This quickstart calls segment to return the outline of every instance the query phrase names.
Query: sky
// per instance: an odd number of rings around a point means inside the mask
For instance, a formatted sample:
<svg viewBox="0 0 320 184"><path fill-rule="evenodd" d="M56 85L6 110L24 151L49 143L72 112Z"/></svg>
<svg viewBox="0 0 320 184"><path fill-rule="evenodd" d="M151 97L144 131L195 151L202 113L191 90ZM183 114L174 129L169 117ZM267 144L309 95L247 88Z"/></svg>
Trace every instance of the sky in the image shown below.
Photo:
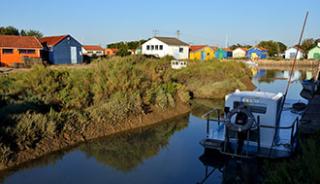
<svg viewBox="0 0 320 184"><path fill-rule="evenodd" d="M219 46L231 45L237 43L254 45L263 40L276 40L291 46L297 43L306 11L310 12L304 38L320 38L320 0L201 0L89 0L0 0L0 26L12 26L22 29L33 29L41 31L45 36L70 34L84 44L97 44L103 46L112 42L147 39L153 36L154 30L158 30L158 36L170 36L175 37L178 29L181 33L180 39L191 44L205 44Z"/></svg>

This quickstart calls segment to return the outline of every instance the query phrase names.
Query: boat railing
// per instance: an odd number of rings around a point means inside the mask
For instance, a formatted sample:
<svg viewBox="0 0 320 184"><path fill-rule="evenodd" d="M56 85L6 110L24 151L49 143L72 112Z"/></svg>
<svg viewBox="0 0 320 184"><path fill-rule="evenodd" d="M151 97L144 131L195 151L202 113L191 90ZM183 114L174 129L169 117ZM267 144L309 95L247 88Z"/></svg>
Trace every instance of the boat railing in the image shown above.
<svg viewBox="0 0 320 184"><path fill-rule="evenodd" d="M285 145L289 146L291 151L293 151L295 140L296 142L299 125L299 120L298 116L289 126L277 126L261 125L260 122L260 116L258 116L257 119L256 124L257 138L256 143L257 141L257 151L259 152L261 148L260 141L260 134L261 128L267 129L284 130L291 130L290 137L290 142ZM213 122L218 123L218 127L226 122L222 117L222 110L220 109L213 109L202 115L202 118L206 119L207 126L206 127L207 136L209 139L210 131L210 123ZM226 151L226 147L229 142L229 130L227 129L226 131L224 148L223 149L225 153ZM248 144L249 140L248 142L250 135L250 131L248 131L247 142ZM216 113L216 118L212 118L211 115L215 114L213 113ZM281 145L279 144L277 145L272 145L271 150L272 150L274 146L276 146ZM233 155L236 156L238 155Z"/></svg>

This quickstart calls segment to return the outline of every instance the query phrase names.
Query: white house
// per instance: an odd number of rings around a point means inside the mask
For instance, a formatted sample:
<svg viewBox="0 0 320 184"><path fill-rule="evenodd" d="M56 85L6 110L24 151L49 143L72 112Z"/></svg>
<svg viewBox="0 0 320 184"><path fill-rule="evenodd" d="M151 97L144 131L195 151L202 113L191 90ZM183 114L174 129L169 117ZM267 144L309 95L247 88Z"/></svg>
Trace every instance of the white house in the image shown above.
<svg viewBox="0 0 320 184"><path fill-rule="evenodd" d="M237 48L236 49L232 51L232 54L233 58L245 58L247 53L247 49L243 48L239 48L241 47Z"/></svg>
<svg viewBox="0 0 320 184"><path fill-rule="evenodd" d="M288 48L285 52L285 59L295 59L297 52L298 51L297 59L302 59L304 58L304 54L301 50L297 51L299 50L295 47L290 47L292 48Z"/></svg>
<svg viewBox="0 0 320 184"><path fill-rule="evenodd" d="M168 56L172 56L176 59L180 60L184 59L188 59L189 55L189 45L186 43L176 38L168 37L154 37L142 45L142 54L145 55L152 55L160 58L163 57Z"/></svg>
<svg viewBox="0 0 320 184"><path fill-rule="evenodd" d="M86 55L90 57L94 56L98 56L98 57L106 55L105 54L105 48L104 50L101 46L97 45L85 45L82 47L82 51L83 55Z"/></svg>

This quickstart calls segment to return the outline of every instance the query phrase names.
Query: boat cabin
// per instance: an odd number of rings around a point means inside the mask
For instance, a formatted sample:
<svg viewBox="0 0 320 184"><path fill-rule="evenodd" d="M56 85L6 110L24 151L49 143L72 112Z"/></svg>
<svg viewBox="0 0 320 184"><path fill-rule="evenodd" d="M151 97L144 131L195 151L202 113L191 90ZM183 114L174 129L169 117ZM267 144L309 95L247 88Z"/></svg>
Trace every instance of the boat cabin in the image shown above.
<svg viewBox="0 0 320 184"><path fill-rule="evenodd" d="M240 91L238 90L226 96L225 101L224 116L221 116L221 111L215 109L210 111L203 116L207 119L207 138L199 142L206 148L219 150L221 153L234 156L245 156L272 157L276 158L290 156L295 147L296 143L296 136L300 114L292 109L292 106L296 101L289 100L284 103L284 108L281 107L285 96L281 93L275 94L275 93L252 91ZM215 118L211 118L215 112L216 112Z"/></svg>

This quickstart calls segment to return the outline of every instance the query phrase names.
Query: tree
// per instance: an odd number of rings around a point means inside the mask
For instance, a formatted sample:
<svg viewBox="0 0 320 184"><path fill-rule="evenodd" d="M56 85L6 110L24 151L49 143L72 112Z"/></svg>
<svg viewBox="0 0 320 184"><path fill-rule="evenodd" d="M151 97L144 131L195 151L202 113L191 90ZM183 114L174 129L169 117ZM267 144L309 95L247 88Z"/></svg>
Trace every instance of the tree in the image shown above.
<svg viewBox="0 0 320 184"><path fill-rule="evenodd" d="M268 52L269 56L273 57L278 56L286 50L287 46L284 44L283 43L270 40L268 41L261 41L258 45L258 47L262 47L268 50Z"/></svg>
<svg viewBox="0 0 320 184"><path fill-rule="evenodd" d="M301 47L302 50L306 53L311 49L316 46L316 41L314 39L310 38L309 38L307 39L306 39L302 42Z"/></svg>
<svg viewBox="0 0 320 184"><path fill-rule="evenodd" d="M18 29L12 26L7 26L9 27L0 27L0 35L20 35L20 33Z"/></svg>
<svg viewBox="0 0 320 184"><path fill-rule="evenodd" d="M240 47L241 48L250 48L253 46L249 45L243 45L238 43L236 44L235 44L229 47L232 51L233 50Z"/></svg>
<svg viewBox="0 0 320 184"><path fill-rule="evenodd" d="M0 35L12 35L29 36L34 36L38 38L44 37L43 36L43 35L40 31L34 30L23 30L23 29L19 31L20 30L12 26L7 26L9 27L0 27Z"/></svg>
<svg viewBox="0 0 320 184"><path fill-rule="evenodd" d="M38 38L42 38L43 36L43 35L40 31L34 30L29 30L26 32L26 36L34 36Z"/></svg>

